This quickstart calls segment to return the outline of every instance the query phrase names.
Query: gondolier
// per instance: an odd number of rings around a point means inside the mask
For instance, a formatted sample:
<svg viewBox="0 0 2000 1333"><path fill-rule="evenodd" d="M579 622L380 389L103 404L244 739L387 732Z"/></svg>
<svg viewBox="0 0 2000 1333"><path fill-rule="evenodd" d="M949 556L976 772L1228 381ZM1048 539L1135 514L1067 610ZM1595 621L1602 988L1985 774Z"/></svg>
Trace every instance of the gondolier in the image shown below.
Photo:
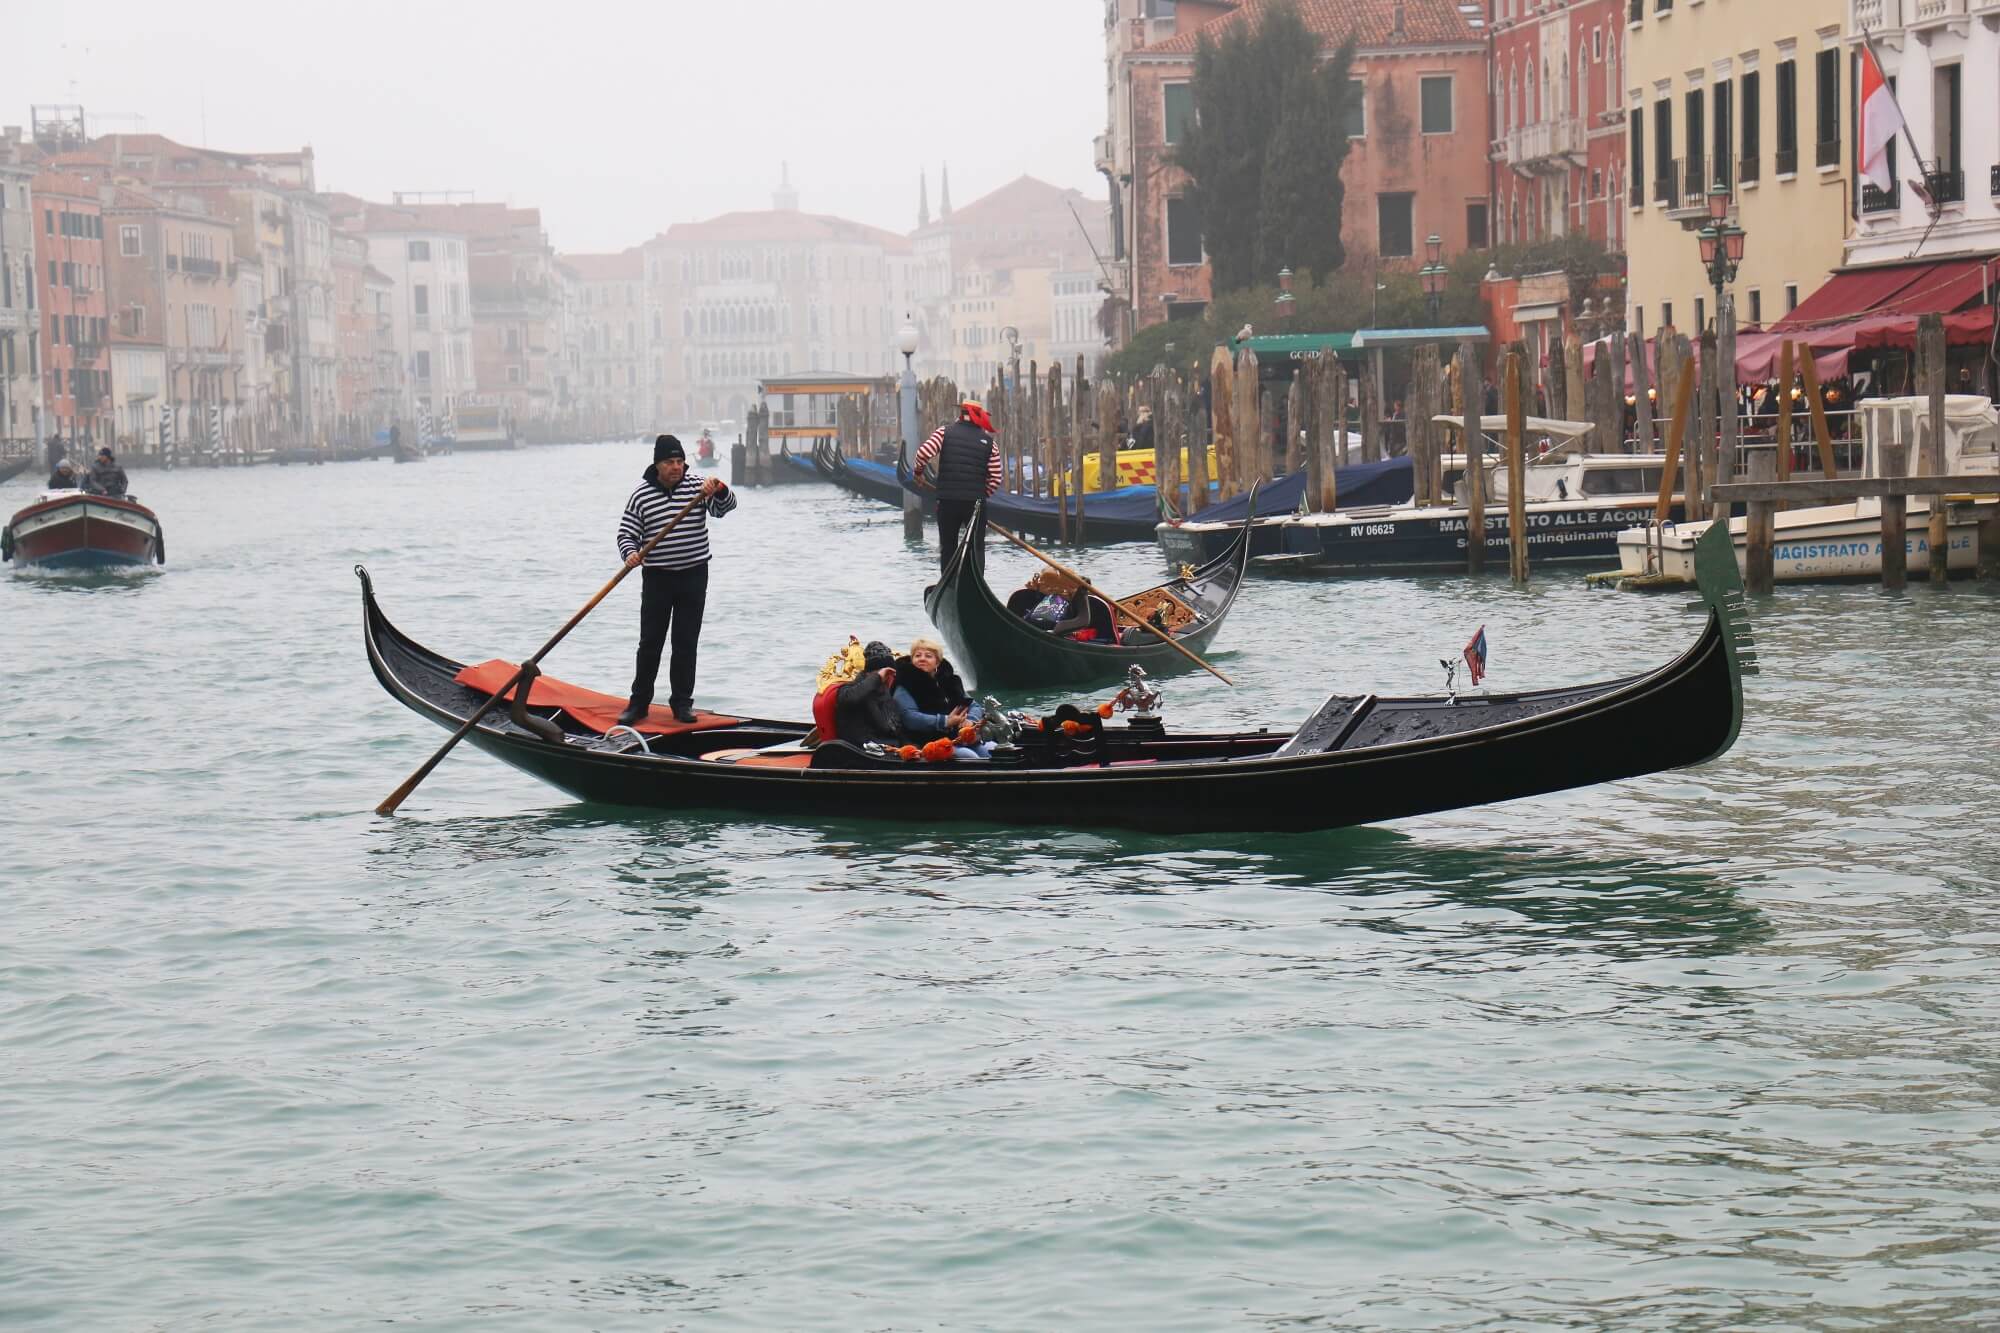
<svg viewBox="0 0 2000 1333"><path fill-rule="evenodd" d="M694 722L692 699L696 673L698 641L705 607L710 549L705 521L723 516L736 508L736 495L718 478L703 478L688 471L683 446L674 435L657 436L651 464L625 506L616 539L628 567L640 565L641 549L676 514L700 498L679 525L644 557L640 636L634 681L620 723L630 726L646 717L652 703L662 652L671 631L670 708L677 721Z"/></svg>
<svg viewBox="0 0 2000 1333"><path fill-rule="evenodd" d="M935 491L940 543L940 568L948 567L964 527L975 520L980 503L999 489L1003 476L990 416L979 402L965 401L960 406L958 419L934 431L918 450L913 469L919 485L930 484ZM984 527L974 540L974 568L983 569ZM930 469L935 459L934 480Z"/></svg>

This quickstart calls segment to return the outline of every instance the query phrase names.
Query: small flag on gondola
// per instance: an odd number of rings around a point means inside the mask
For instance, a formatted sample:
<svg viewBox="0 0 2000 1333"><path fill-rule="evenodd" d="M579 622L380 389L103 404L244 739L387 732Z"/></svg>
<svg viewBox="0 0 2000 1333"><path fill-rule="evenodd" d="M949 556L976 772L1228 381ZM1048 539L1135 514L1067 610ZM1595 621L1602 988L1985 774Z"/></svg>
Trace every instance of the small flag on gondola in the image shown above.
<svg viewBox="0 0 2000 1333"><path fill-rule="evenodd" d="M1463 656L1469 670L1471 684L1475 686L1480 684L1486 672L1487 655L1488 651L1485 629L1482 625L1465 647Z"/></svg>

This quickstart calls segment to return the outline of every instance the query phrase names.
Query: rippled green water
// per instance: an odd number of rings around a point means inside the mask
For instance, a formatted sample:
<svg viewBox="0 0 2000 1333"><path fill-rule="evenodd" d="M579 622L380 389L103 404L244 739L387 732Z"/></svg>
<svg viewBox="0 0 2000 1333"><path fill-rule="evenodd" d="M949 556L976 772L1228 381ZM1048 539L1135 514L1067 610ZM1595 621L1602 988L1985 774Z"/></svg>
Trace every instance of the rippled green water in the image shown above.
<svg viewBox="0 0 2000 1333"><path fill-rule="evenodd" d="M360 652L355 562L370 566L389 614L432 647L471 658L527 652L608 577L614 516L644 457L582 448L379 464L139 477L170 530L171 568L136 580L0 579L5 920L0 975L0 1324L55 1328L522 1328L1896 1327L1991 1320L2000 1288L2000 979L2000 710L1992 683L2000 600L1989 587L1787 589L1755 615L1763 662L1738 750L1703 770L1345 834L1210 841L1064 831L763 824L581 807L467 749L446 762L394 821L368 812L443 736L380 693ZM1519 594L1502 580L1256 581L1216 646L1241 688L1176 677L1168 712L1185 725L1285 724L1332 690L1434 690L1438 659L1487 624L1497 688L1586 680L1663 661L1697 632L1680 601L1592 592L1560 573ZM753 494L721 525L699 697L706 706L801 716L819 660L850 631L903 640L925 628L917 596L936 552L904 545L894 513L815 486ZM628 679L637 589L624 589L549 660L556 675L617 690ZM1158 557L1134 546L1087 557L1115 587L1150 582ZM995 551L996 582L1028 566Z"/></svg>

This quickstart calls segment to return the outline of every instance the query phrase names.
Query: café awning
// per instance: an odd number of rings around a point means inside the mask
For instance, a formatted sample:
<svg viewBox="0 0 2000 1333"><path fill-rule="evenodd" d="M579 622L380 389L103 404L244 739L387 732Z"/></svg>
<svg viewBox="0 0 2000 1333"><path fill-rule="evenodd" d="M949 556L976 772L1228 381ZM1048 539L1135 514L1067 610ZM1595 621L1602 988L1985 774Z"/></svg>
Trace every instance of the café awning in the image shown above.
<svg viewBox="0 0 2000 1333"><path fill-rule="evenodd" d="M1929 313L1950 313L1985 296L1990 281L2000 277L1991 255L1850 269L1838 272L1796 308L1771 326L1771 332L1787 332L1881 316L1912 316Z"/></svg>

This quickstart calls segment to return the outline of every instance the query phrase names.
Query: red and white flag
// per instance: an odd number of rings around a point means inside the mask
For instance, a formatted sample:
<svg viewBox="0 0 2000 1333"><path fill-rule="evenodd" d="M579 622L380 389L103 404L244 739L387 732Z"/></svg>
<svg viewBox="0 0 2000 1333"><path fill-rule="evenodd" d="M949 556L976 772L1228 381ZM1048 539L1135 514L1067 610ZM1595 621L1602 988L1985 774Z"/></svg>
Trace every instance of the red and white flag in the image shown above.
<svg viewBox="0 0 2000 1333"><path fill-rule="evenodd" d="M1888 147L1904 128L1905 122L1892 90L1871 45L1864 41L1861 46L1860 95L1860 132L1859 139L1861 174L1865 182L1882 191L1888 191L1895 184L1889 161Z"/></svg>

